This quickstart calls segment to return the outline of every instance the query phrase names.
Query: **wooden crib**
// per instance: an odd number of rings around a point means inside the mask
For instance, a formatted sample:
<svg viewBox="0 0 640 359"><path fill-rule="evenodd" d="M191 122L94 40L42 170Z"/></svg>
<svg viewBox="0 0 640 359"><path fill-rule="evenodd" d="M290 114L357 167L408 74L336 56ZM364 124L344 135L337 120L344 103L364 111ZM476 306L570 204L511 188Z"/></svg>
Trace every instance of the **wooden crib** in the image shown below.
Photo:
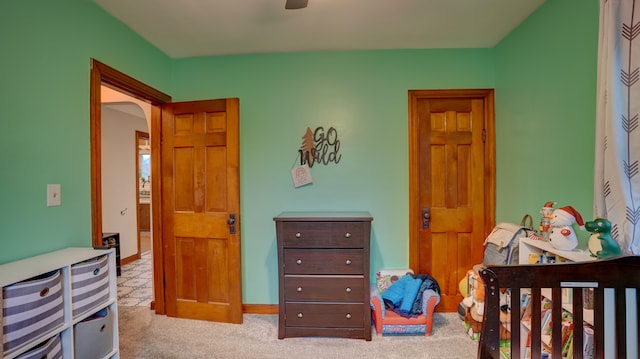
<svg viewBox="0 0 640 359"><path fill-rule="evenodd" d="M480 271L486 289L483 327L478 350L478 358L506 358L521 358L527 350L532 358L542 358L543 348L550 350L552 359L563 358L563 342L568 342L563 325L569 328L565 316L572 312L572 341L564 349L572 350L573 358L591 357L590 353L583 354L585 342L592 348L593 358L638 358L640 299L637 292L640 287L640 256L624 256L611 259L605 259L589 262L501 266L491 266ZM506 288L510 288L510 298L511 338L509 351L509 341L500 342L500 299ZM542 326L543 300L550 296L551 301L545 303L550 309L550 336L546 337ZM538 305L531 305L530 326L521 323L521 314L527 310L520 302L528 296L531 303L542 303ZM576 308L584 308L584 296L589 301L593 298L593 310L572 310ZM565 303L561 300L552 299L564 298ZM584 335L586 326L588 336ZM503 294L503 300L508 297Z"/></svg>

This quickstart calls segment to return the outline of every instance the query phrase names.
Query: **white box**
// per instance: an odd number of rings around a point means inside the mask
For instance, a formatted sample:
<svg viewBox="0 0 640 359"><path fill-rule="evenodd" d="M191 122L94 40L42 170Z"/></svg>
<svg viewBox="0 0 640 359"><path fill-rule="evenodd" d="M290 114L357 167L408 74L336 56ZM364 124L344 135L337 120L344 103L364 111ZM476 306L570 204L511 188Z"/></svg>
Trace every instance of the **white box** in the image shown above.
<svg viewBox="0 0 640 359"><path fill-rule="evenodd" d="M109 308L105 308L78 323L74 327L74 352L76 358L103 358L113 350L113 314Z"/></svg>

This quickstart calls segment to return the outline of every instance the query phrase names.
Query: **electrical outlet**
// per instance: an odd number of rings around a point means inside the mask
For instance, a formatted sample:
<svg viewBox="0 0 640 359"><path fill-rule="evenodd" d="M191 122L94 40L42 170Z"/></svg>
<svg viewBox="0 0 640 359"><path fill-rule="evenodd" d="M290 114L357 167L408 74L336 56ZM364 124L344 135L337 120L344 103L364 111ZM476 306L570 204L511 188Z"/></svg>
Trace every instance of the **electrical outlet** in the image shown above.
<svg viewBox="0 0 640 359"><path fill-rule="evenodd" d="M59 184L48 184L47 187L47 206L60 206L61 204L61 185Z"/></svg>

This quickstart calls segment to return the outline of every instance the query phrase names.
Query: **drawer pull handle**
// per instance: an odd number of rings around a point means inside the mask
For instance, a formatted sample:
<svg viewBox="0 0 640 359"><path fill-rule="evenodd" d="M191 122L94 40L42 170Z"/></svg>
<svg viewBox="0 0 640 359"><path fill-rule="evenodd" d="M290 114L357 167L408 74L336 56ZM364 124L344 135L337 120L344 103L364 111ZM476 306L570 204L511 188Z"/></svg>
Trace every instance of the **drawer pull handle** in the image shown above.
<svg viewBox="0 0 640 359"><path fill-rule="evenodd" d="M346 265L349 265L353 262L351 260L347 259L345 262Z"/></svg>
<svg viewBox="0 0 640 359"><path fill-rule="evenodd" d="M300 259L299 258L296 262L296 264L301 265L302 264L302 260Z"/></svg>
<svg viewBox="0 0 640 359"><path fill-rule="evenodd" d="M347 313L346 316L347 319L351 319L351 317L352 317L350 313Z"/></svg>
<svg viewBox="0 0 640 359"><path fill-rule="evenodd" d="M351 238L351 233L347 232L345 235L346 238Z"/></svg>
<svg viewBox="0 0 640 359"><path fill-rule="evenodd" d="M302 292L303 288L302 290L302 287L297 287L297 292Z"/></svg>
<svg viewBox="0 0 640 359"><path fill-rule="evenodd" d="M296 238L301 238L301 233L299 232L298 231L295 235Z"/></svg>
<svg viewBox="0 0 640 359"><path fill-rule="evenodd" d="M302 318L303 317L303 313L301 312L300 311L297 315L298 318Z"/></svg>
<svg viewBox="0 0 640 359"><path fill-rule="evenodd" d="M347 293L351 293L352 289L349 287L347 287L346 290Z"/></svg>

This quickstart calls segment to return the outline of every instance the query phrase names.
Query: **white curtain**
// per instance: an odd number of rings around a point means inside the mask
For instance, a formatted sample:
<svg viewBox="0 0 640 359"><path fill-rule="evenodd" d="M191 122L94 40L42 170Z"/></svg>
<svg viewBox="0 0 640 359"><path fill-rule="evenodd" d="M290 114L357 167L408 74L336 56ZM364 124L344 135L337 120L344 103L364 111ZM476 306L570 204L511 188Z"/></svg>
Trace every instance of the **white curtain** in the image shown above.
<svg viewBox="0 0 640 359"><path fill-rule="evenodd" d="M594 202L594 216L608 219L612 224L612 235L618 242L624 253L631 254L640 254L640 107L640 0L600 0L600 13L596 123Z"/></svg>

